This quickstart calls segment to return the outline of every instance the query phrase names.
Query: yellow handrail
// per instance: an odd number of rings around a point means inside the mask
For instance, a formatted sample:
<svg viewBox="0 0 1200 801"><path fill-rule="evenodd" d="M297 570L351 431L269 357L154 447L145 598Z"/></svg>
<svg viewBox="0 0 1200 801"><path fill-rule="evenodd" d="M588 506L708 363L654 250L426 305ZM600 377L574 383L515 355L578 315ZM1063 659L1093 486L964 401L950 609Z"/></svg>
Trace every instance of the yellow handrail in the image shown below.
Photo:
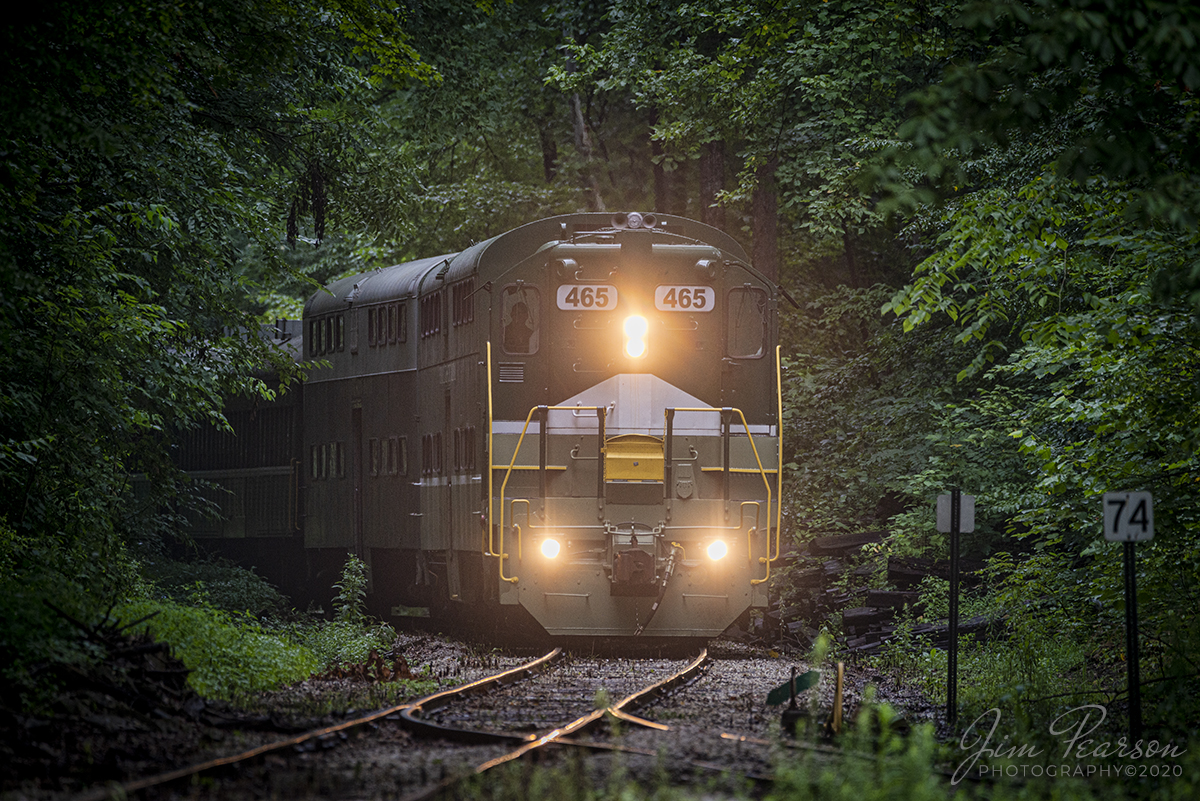
<svg viewBox="0 0 1200 801"><path fill-rule="evenodd" d="M528 413L501 486L499 526L493 526L494 495L493 428L491 373L491 343L487 342L488 366L489 484L488 519L488 549L484 555L500 557L499 572L501 580L513 583L519 582L518 576L506 577L503 572L504 550L504 503L508 481L512 474L526 433L538 406L531 407ZM768 525L767 556L759 558L759 562L766 565L766 573L763 578L750 580L752 585L764 583L770 579L771 562L779 558L781 546L782 499L782 413L781 348L776 346L778 424L778 461L776 509L776 545L774 557L770 555L769 510ZM766 491L766 508L771 510L773 495L771 486L744 413L735 407L729 411L736 412L744 428ZM515 503L526 502L528 515L528 499L514 499L512 506L513 525L517 528L519 560L523 558L521 528L515 521ZM674 407L675 412L722 412L720 407ZM744 518L744 507L749 504L756 504L754 531L758 529L760 508L757 501L744 501L742 505ZM495 551L492 533L498 528L500 537L499 552ZM575 410L575 406L547 406L547 410ZM751 538L748 531L748 558L753 559ZM664 437L666 429L666 410L664 410Z"/></svg>
<svg viewBox="0 0 1200 801"><path fill-rule="evenodd" d="M515 576L506 578L503 574L503 555L504 521L504 503L508 481L514 469L516 469L516 462L522 444L530 423L531 423L534 413L544 407L535 406L530 409L518 440L501 486L500 505L500 519L498 529L500 533L500 554L494 553L488 555L501 556L500 572L500 576L502 580L516 583L519 579ZM545 407L548 411L555 410L578 410L577 406L554 405ZM491 512L492 502L491 479L489 478L489 516ZM491 461L491 457L489 454L489 476L495 468ZM489 383L489 418L491 417L490 398L490 380ZM492 545L490 537L491 528L489 528L489 549ZM491 440L491 435L490 430L492 426L489 422L489 443ZM541 425L548 425L548 416L546 420ZM514 501L521 500L528 502L528 499L514 499ZM518 541L518 546L520 550L520 541Z"/></svg>
<svg viewBox="0 0 1200 801"><path fill-rule="evenodd" d="M748 505L755 505L754 526L747 530L748 556L748 560L752 561L753 557L752 552L753 544L750 535L753 532L758 530L761 510L761 504L757 501L742 501L739 520L739 530L744 523L745 517L745 507Z"/></svg>
<svg viewBox="0 0 1200 801"><path fill-rule="evenodd" d="M778 462L777 483L776 548L772 561L779 559L781 546L782 516L783 449L784 441L782 391L781 364L781 345L776 345L777 392L777 444ZM768 531L768 551L770 545Z"/></svg>
<svg viewBox="0 0 1200 801"><path fill-rule="evenodd" d="M763 480L767 495L766 501L767 509L771 509L772 493L768 479L748 424L743 412L738 408L730 408L730 412L736 412L740 419L755 457L759 472ZM752 579L750 584L754 585L763 583L769 580L770 574L770 545L768 532L767 552L769 557L760 557L759 562L767 564L767 574L761 579ZM675 412L721 412L722 408L712 407L674 407ZM664 437L666 429L666 410L664 410Z"/></svg>
<svg viewBox="0 0 1200 801"><path fill-rule="evenodd" d="M484 556L500 556L493 552L492 541L494 528L493 521L493 473L494 469L493 458L494 451L493 444L493 409L491 344L490 339L486 344L487 376L487 414L488 436L488 502L487 525L487 543L483 550Z"/></svg>
<svg viewBox="0 0 1200 801"><path fill-rule="evenodd" d="M512 517L513 525L517 530L518 558L519 561L523 560L522 531L521 527L516 521L516 517L515 506L519 503L524 503L526 506L526 516L527 526L532 530L539 528L532 523L531 512L531 504L529 498L514 498L510 504L510 512Z"/></svg>
<svg viewBox="0 0 1200 801"><path fill-rule="evenodd" d="M504 500L508 480L511 475L525 435L534 413L539 408L535 406L530 409L513 453L512 458L501 487L499 534L500 540L499 544L500 548L499 576L501 580L513 583L518 583L518 576L506 577L503 572L504 552Z"/></svg>

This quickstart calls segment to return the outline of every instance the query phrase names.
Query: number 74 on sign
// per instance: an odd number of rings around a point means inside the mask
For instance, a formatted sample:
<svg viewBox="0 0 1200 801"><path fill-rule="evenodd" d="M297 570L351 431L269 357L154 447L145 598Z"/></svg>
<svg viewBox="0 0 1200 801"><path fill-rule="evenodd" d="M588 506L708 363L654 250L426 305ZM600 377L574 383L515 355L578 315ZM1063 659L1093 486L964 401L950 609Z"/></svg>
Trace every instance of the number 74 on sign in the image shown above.
<svg viewBox="0 0 1200 801"><path fill-rule="evenodd" d="M1126 492L1124 493L1104 493L1103 499L1104 535L1106 540L1120 542L1138 542L1151 540L1154 534L1152 497L1150 492Z"/></svg>

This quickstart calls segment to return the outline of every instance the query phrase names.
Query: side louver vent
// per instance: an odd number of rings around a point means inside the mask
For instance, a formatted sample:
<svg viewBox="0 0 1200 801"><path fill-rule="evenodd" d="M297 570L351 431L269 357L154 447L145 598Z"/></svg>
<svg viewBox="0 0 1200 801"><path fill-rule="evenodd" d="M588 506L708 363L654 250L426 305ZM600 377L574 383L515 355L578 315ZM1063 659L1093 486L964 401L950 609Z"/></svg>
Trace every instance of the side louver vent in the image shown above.
<svg viewBox="0 0 1200 801"><path fill-rule="evenodd" d="M507 363L499 362L498 369L499 382L504 383L520 383L524 382L524 377L525 365L523 362L513 363Z"/></svg>

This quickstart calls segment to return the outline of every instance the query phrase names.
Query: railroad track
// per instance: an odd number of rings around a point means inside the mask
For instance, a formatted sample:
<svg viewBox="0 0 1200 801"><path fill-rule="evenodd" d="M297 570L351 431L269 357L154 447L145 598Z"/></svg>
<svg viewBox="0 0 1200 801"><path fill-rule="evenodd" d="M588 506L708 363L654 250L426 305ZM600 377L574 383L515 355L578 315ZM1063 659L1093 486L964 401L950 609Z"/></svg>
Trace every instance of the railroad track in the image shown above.
<svg viewBox="0 0 1200 801"><path fill-rule="evenodd" d="M421 749L411 736L455 743L456 765L448 768L443 758L409 760L408 770L396 778L388 793L415 800L434 798L462 778L487 772L554 745L655 755L655 749L614 743L599 730L606 721L626 731L639 728L653 733L670 727L641 717L638 712L665 695L700 677L711 664L706 651L688 660L571 658L558 649L517 667L413 701L224 757L135 781L93 789L79 798L93 800L139 795L155 798L191 796L258 797L266 788L269 795L351 795L350 786L363 775L376 770L387 751ZM696 762L701 768L728 769Z"/></svg>
<svg viewBox="0 0 1200 801"><path fill-rule="evenodd" d="M607 719L658 730L667 730L667 726L640 717L633 713L676 687L699 676L709 662L707 650L681 667L678 662L667 660L588 660L562 667L544 682L535 679L518 691L488 695L482 702L456 708L453 713L434 716L442 720L426 720L431 699L424 699L401 713L407 725L418 730L457 737L480 738L492 735L505 740L524 740L513 750L487 760L475 767L474 774L481 774L553 744L603 748L607 743L585 742L575 739ZM461 777L453 777L409 796L406 801L421 801L438 797ZM519 734L524 729L544 730L548 725L553 726L543 734ZM618 700L609 695L614 692L629 692ZM500 730L479 728L480 724Z"/></svg>

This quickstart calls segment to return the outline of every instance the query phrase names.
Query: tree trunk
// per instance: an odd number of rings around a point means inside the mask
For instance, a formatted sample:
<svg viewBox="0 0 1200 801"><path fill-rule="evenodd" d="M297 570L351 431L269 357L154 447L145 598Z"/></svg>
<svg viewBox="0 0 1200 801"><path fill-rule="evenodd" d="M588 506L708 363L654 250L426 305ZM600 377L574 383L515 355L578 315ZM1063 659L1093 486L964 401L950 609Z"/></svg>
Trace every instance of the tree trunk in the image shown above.
<svg viewBox="0 0 1200 801"><path fill-rule="evenodd" d="M652 109L650 113L649 128L654 196L654 210L659 213L670 213L672 206L672 185L671 176L665 169L663 163L664 151L660 141L654 137L654 129L658 121L658 113L656 109Z"/></svg>
<svg viewBox="0 0 1200 801"><path fill-rule="evenodd" d="M724 188L724 146L722 141L713 141L705 144L702 148L699 167L699 188L702 222L724 230L725 226L725 209L716 205L718 195Z"/></svg>
<svg viewBox="0 0 1200 801"><path fill-rule="evenodd" d="M593 162L593 149L590 133L582 109L582 104L579 94L575 93L571 98L572 121L574 132L575 145L583 161L582 175L583 187L587 200L587 204L590 211L606 211L595 172L595 166Z"/></svg>
<svg viewBox="0 0 1200 801"><path fill-rule="evenodd" d="M853 240L849 230L847 228L843 233L843 241L845 260L848 275L847 282L852 288L860 288L864 285L860 275L853 245Z"/></svg>
<svg viewBox="0 0 1200 801"><path fill-rule="evenodd" d="M570 101L570 108L575 147L580 155L583 164L580 178L590 211L606 211L600 191L593 161L593 149L590 134L583 111L581 98L578 93L572 93ZM569 74L577 71L574 58L568 50L566 61L566 69ZM564 34L570 39L574 39L574 34L564 29Z"/></svg>
<svg viewBox="0 0 1200 801"><path fill-rule="evenodd" d="M547 120L539 122L539 135L543 160L544 178L547 183L552 183L557 173L558 160L557 143L550 129L550 124Z"/></svg>
<svg viewBox="0 0 1200 801"><path fill-rule="evenodd" d="M753 237L752 258L755 267L771 281L778 282L779 271L778 260L778 212L776 190L774 175L778 165L778 158L773 156L764 164L759 166L756 172L757 184L752 196Z"/></svg>
<svg viewBox="0 0 1200 801"><path fill-rule="evenodd" d="M668 213L671 207L671 176L665 169L663 165L663 150L661 144L656 140L652 140L651 148L653 163L654 197L654 207L656 212L663 213Z"/></svg>

